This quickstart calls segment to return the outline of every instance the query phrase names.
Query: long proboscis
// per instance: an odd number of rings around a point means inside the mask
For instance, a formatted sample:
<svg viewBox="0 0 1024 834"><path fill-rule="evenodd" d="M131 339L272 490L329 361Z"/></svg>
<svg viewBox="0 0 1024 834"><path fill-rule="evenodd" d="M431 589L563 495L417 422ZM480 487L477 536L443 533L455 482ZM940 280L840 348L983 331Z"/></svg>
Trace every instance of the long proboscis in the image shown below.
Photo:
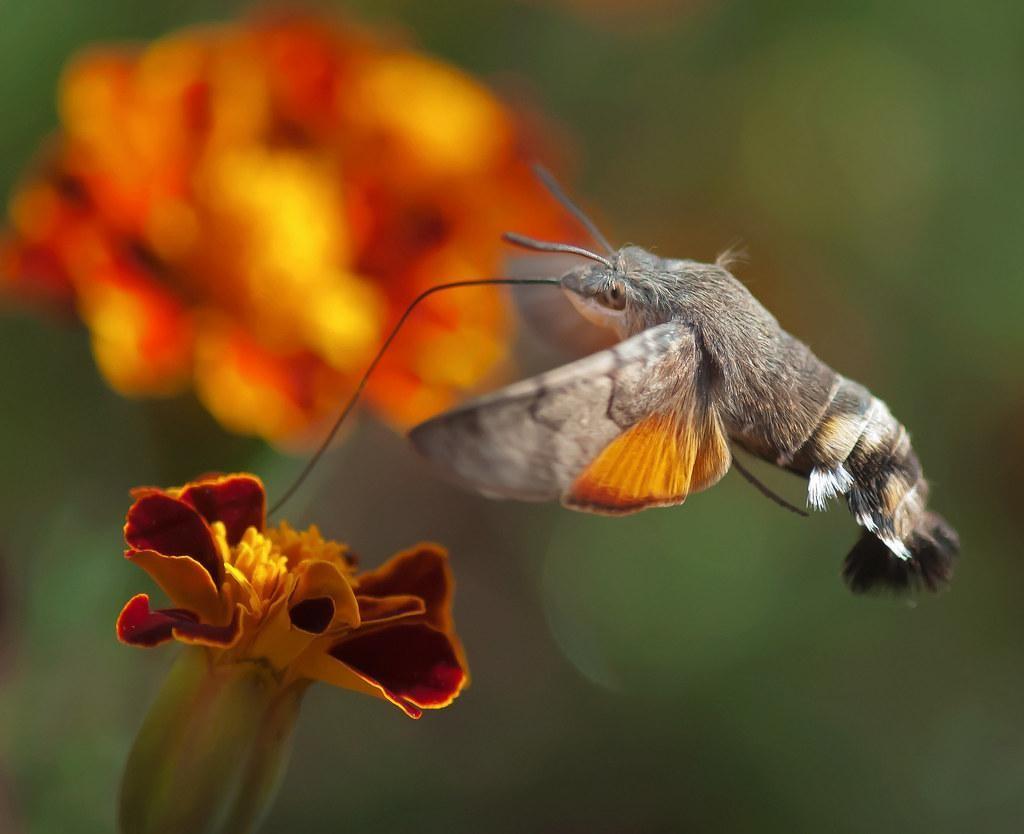
<svg viewBox="0 0 1024 834"><path fill-rule="evenodd" d="M302 485L332 443L341 427L358 402L372 374L414 309L424 300L437 292L462 287L497 285L559 285L558 278L509 278L507 279L480 279L451 282L435 285L421 292L406 308L371 361L356 387L346 402L322 443L313 454L301 472L270 509L270 514L276 514Z"/></svg>

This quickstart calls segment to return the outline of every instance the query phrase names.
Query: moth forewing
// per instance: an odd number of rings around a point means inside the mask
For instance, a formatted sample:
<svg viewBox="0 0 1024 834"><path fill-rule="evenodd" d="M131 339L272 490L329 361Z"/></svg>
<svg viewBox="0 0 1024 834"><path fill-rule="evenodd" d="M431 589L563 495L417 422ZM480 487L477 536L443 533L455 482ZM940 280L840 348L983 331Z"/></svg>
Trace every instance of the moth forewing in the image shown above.
<svg viewBox="0 0 1024 834"><path fill-rule="evenodd" d="M704 394L695 390L700 383L698 351L692 329L681 322L670 322L645 331L613 347L544 374L509 386L416 427L409 437L417 450L453 479L487 494L526 500L563 500L577 508L608 512L610 508L571 499L571 491L578 478L615 441L658 412L675 413L689 401L703 400ZM612 480L610 488L636 499L643 484L625 489ZM622 477L637 478L640 472L627 468L612 468ZM677 455L685 451L681 446L660 445L661 452ZM668 477L654 466L649 477ZM651 495L664 496L661 486ZM693 465L687 465L687 483Z"/></svg>

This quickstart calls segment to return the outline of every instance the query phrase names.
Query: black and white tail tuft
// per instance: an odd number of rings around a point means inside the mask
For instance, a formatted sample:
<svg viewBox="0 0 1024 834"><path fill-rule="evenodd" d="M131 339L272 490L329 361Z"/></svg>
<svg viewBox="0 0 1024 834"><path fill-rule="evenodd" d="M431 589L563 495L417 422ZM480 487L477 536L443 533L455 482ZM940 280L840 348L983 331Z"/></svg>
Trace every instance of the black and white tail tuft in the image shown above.
<svg viewBox="0 0 1024 834"><path fill-rule="evenodd" d="M954 559L959 551L959 539L954 529L940 516L933 512L925 512L913 533L904 541L910 554L905 558L896 554L877 536L866 530L846 558L842 575L852 591L859 593L886 589L898 592L923 589L935 591L944 586L952 576Z"/></svg>

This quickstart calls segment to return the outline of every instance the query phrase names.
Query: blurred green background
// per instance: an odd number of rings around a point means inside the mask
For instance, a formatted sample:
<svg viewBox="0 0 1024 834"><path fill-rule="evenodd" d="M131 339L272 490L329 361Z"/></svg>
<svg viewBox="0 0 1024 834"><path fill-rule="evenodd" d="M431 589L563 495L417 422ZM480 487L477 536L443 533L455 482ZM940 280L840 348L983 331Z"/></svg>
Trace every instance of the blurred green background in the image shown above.
<svg viewBox="0 0 1024 834"><path fill-rule="evenodd" d="M804 520L779 510L734 475L681 507L612 521L541 506L493 503L441 485L415 460L400 437L367 421L321 468L290 514L352 544L370 566L422 537L449 545L459 583L455 613L473 665L474 685L452 708L412 723L382 702L321 686L306 701L290 772L265 831L346 832L1017 832L1024 822L1021 514L1024 264L1024 141L1024 5L999 2L605 2L359 1L344 6L363 19L408 29L425 48L539 105L569 136L574 188L615 240L638 242L666 255L707 260L739 240L751 256L736 272L787 327L838 369L870 386L909 427L933 485L933 503L960 529L964 552L950 591L911 602L849 595L837 571L857 532L842 508ZM85 333L10 307L0 315L0 630L0 830L7 832L109 832L122 760L175 649L141 653L116 644L112 625L121 604L148 581L119 555L128 486L176 483L208 470L252 469L279 491L300 464L251 441L228 436L193 401L128 401L111 392L94 369ZM125 0L0 0L0 185L6 194L56 120L53 103L60 65L85 43L154 37L186 23L228 17L238 5L197 0L142 4ZM758 466L763 478L799 502L800 482Z"/></svg>

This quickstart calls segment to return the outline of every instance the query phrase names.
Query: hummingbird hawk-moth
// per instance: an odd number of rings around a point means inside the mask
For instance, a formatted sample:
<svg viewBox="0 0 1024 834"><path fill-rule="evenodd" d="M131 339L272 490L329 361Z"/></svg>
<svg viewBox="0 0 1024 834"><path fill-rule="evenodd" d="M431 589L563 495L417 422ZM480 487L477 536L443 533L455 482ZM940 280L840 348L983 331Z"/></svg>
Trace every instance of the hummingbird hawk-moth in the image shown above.
<svg viewBox="0 0 1024 834"><path fill-rule="evenodd" d="M676 504L720 481L733 463L729 443L808 480L807 504L818 511L841 495L864 532L845 560L843 575L852 589L925 587L933 591L948 580L959 545L956 531L927 506L929 488L907 432L882 401L817 358L807 345L785 331L723 263L662 258L634 245L615 250L552 183L548 184L607 249L608 257L575 247L507 235L510 242L533 249L567 252L590 260L561 274L559 284L580 314L620 338L614 346L459 406L414 428L409 437L417 450L455 480L486 495L530 501L556 500L573 509L616 515Z"/></svg>

